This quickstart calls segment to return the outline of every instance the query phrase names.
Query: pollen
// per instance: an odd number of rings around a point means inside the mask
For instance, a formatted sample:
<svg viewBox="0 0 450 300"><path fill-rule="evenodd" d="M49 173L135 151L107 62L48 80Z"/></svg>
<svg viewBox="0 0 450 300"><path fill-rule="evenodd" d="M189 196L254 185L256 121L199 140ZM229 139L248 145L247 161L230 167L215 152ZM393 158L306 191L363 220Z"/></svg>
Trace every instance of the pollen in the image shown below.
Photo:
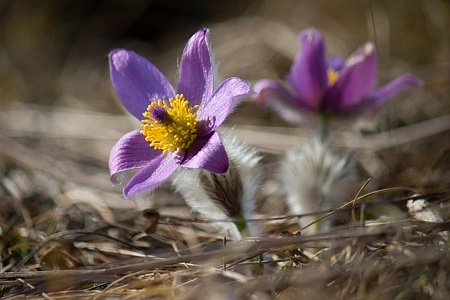
<svg viewBox="0 0 450 300"><path fill-rule="evenodd" d="M144 135L146 140L153 149L161 150L165 153L169 152L176 152L176 151L189 148L195 140L197 136L197 115L196 111L199 109L199 105L189 107L189 101L185 98L183 94L177 94L174 98L170 98L168 102L163 100L154 100L147 108L143 115L146 118L142 120L140 133Z"/></svg>
<svg viewBox="0 0 450 300"><path fill-rule="evenodd" d="M330 86L334 84L338 78L338 72L330 68L327 70L328 82Z"/></svg>

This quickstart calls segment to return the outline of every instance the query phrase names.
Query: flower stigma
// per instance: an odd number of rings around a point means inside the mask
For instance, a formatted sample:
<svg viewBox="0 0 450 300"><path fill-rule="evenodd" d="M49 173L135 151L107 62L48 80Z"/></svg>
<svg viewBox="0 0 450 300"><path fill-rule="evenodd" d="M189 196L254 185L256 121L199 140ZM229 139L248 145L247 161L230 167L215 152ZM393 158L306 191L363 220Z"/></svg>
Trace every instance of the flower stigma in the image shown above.
<svg viewBox="0 0 450 300"><path fill-rule="evenodd" d="M183 149L188 149L197 137L197 113L193 110L198 110L200 106L196 105L189 108L189 101L185 98L183 94L177 94L175 98L170 98L169 102L162 100L154 100L147 108L143 115L146 118L142 121L140 133L144 135L147 142L149 142L150 146L158 150L162 150L164 154L169 151L174 152Z"/></svg>

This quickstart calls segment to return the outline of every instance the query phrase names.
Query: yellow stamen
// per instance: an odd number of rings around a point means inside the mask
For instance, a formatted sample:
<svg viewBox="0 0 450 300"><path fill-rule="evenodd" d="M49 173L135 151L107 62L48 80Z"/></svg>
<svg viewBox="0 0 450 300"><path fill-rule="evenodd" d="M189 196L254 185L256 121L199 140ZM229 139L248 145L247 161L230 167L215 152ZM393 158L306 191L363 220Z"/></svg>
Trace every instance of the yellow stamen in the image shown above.
<svg viewBox="0 0 450 300"><path fill-rule="evenodd" d="M189 108L189 101L185 99L182 94L177 94L175 98L169 98L169 104L162 100L155 100L147 107L147 111L142 114L145 118L142 122L140 133L145 136L145 140L149 142L150 146L156 149L161 150L165 153L169 151L174 152L183 149L188 149L197 137L197 114L193 110L198 110L199 104ZM167 115L166 121L157 120L153 117L152 112L154 108L164 109Z"/></svg>
<svg viewBox="0 0 450 300"><path fill-rule="evenodd" d="M330 86L334 84L338 78L338 72L337 72L334 70L330 68L327 70L328 80Z"/></svg>

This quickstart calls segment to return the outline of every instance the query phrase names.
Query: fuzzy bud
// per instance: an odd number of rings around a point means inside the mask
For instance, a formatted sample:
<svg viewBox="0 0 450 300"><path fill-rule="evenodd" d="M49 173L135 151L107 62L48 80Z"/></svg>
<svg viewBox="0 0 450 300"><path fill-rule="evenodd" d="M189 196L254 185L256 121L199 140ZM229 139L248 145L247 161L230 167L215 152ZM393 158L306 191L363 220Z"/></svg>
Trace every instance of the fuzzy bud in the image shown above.
<svg viewBox="0 0 450 300"><path fill-rule="evenodd" d="M322 142L317 138L313 138L305 144L288 152L281 163L281 172L280 177L282 185L287 197L287 203L291 214L300 215L313 213L327 210L337 208L345 203L349 198L351 191L351 184L354 178L353 170L350 163L351 162L352 152L341 158L336 156L330 148L329 142ZM324 229L330 228L334 223L337 215L333 214L315 224L305 229L302 234L312 234ZM312 215L299 218L299 224L301 228L309 225L324 214Z"/></svg>
<svg viewBox="0 0 450 300"><path fill-rule="evenodd" d="M228 171L223 174L215 174L202 169L190 169L180 168L174 177L172 182L175 188L184 198L190 208L204 218L210 220L230 220L229 222L215 222L214 225L224 234L229 238L233 240L238 240L242 238L241 232L236 225L230 219L237 217L247 219L254 218L256 214L256 195L258 190L261 185L261 171L259 165L260 157L255 150L246 145L239 142L234 138L229 138L225 136L222 141L227 152L230 163ZM260 228L256 222L248 222L246 226L251 236L260 236Z"/></svg>

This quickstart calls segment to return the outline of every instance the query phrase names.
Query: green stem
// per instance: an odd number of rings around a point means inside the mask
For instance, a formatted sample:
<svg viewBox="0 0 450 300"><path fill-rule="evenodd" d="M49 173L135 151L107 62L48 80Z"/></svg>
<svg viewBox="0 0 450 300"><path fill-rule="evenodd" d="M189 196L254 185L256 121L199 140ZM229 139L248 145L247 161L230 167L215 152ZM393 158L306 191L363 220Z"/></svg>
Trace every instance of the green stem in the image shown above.
<svg viewBox="0 0 450 300"><path fill-rule="evenodd" d="M325 142L328 138L329 134L329 119L328 115L324 114L323 113L320 117L320 121L318 130L319 132L319 137L321 142Z"/></svg>

